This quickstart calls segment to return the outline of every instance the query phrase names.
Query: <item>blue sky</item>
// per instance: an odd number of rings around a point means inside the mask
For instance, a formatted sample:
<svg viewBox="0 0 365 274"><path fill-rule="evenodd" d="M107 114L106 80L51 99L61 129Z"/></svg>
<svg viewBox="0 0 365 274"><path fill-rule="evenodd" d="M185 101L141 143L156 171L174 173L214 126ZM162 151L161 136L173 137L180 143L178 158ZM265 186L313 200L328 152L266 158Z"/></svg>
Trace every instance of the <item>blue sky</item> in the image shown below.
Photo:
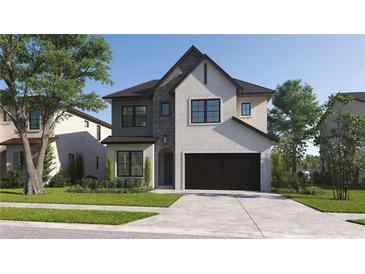
<svg viewBox="0 0 365 274"><path fill-rule="evenodd" d="M365 35L226 35L104 35L112 49L113 55L110 73L114 86L103 86L89 81L84 91L95 91L102 96L148 80L160 78L192 44L198 47L202 52L207 54L232 76L250 82L274 89L279 84L289 79L301 79L313 87L319 101L323 103L331 93L339 91L365 91ZM107 109L94 115L109 122L111 118L110 107ZM315 149L311 145L307 153L315 153Z"/></svg>

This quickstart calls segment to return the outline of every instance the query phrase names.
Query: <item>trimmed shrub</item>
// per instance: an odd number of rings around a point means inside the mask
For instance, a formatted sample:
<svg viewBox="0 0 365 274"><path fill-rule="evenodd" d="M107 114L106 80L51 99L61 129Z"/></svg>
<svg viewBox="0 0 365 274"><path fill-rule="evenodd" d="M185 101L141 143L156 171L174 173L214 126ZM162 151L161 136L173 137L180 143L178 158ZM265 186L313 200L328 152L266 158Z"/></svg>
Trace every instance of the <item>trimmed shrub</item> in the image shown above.
<svg viewBox="0 0 365 274"><path fill-rule="evenodd" d="M73 184L74 185L79 183L84 177L84 162L83 155L79 153L77 153L74 160L70 160L68 167L68 173L70 180L71 184Z"/></svg>
<svg viewBox="0 0 365 274"><path fill-rule="evenodd" d="M105 187L105 184L101 181L95 178L85 178L81 180L80 181L79 185L83 188L90 189L94 190L98 188L102 188Z"/></svg>
<svg viewBox="0 0 365 274"><path fill-rule="evenodd" d="M279 186L281 188L285 188L294 189L298 190L301 185L301 181L297 173L293 172L285 172L283 175L282 180Z"/></svg>
<svg viewBox="0 0 365 274"><path fill-rule="evenodd" d="M50 187L63 187L70 184L70 179L66 171L60 170L58 173L51 178L47 186Z"/></svg>
<svg viewBox="0 0 365 274"><path fill-rule="evenodd" d="M145 162L145 169L144 180L146 189L149 189L151 184L152 178L152 168L151 161L149 157L146 157Z"/></svg>
<svg viewBox="0 0 365 274"><path fill-rule="evenodd" d="M77 178L76 165L76 161L74 160L70 160L68 164L68 166L67 170L68 176L70 180L70 184L73 185L77 184Z"/></svg>
<svg viewBox="0 0 365 274"><path fill-rule="evenodd" d="M281 154L277 151L273 151L272 156L272 186L275 187L280 187L282 184L282 182L284 174L284 163Z"/></svg>
<svg viewBox="0 0 365 274"><path fill-rule="evenodd" d="M1 179L0 183L0 187L3 188L23 188L25 185L26 179L26 175L24 170L22 169L16 169L18 170L10 171L8 172L5 177Z"/></svg>
<svg viewBox="0 0 365 274"><path fill-rule="evenodd" d="M108 156L106 160L106 181L108 182L112 182L114 178L114 174L113 161L111 157L112 156Z"/></svg>
<svg viewBox="0 0 365 274"><path fill-rule="evenodd" d="M76 179L79 180L83 179L84 177L84 159L82 154L78 153L76 155L76 173Z"/></svg>

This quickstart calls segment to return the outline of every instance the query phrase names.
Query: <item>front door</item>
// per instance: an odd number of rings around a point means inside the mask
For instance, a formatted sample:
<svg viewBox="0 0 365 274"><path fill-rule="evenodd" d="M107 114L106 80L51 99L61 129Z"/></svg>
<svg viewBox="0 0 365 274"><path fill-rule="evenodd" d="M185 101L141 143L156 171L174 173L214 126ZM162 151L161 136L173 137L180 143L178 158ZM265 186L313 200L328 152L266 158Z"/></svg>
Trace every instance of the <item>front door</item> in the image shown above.
<svg viewBox="0 0 365 274"><path fill-rule="evenodd" d="M173 153L169 152L165 152L167 153L164 153L163 160L164 161L163 166L164 167L163 174L163 185L166 186L173 186Z"/></svg>

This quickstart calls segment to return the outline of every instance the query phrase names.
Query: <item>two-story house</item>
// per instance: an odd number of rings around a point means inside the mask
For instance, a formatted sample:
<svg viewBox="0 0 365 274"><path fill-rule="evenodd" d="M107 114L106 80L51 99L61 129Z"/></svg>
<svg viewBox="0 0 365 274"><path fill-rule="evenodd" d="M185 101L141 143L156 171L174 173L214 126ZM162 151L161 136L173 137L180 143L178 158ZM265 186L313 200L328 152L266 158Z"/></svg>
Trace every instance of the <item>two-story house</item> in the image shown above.
<svg viewBox="0 0 365 274"><path fill-rule="evenodd" d="M54 169L52 175L56 173L61 169L66 170L71 159L75 159L77 153L83 154L85 175L91 175L103 179L105 175L105 167L106 149L104 144L103 146L100 141L111 134L111 125L85 113L75 109L69 109L67 113L67 118L57 123L50 139L50 145L52 146L55 158L53 164ZM0 178L2 178L7 172L24 166L24 152L21 140L18 135L15 127L5 113L0 113ZM40 127L40 121L41 117L39 112L32 112L28 114L29 123L28 136L32 151L36 152L36 146L40 141L41 134Z"/></svg>
<svg viewBox="0 0 365 274"><path fill-rule="evenodd" d="M271 149L277 140L267 134L267 103L273 94L273 90L233 78L218 65L207 55L200 52L196 47L192 46L167 72L161 79L146 82L108 95L103 98L112 104L112 135L102 141L107 147L107 154L111 156L115 165L115 178L123 179L143 178L144 160L148 156L153 162L153 188L199 189L255 190L271 191Z"/></svg>
<svg viewBox="0 0 365 274"><path fill-rule="evenodd" d="M320 121L320 132L321 136L326 136L335 125L334 120L339 112L340 113L350 112L358 115L365 116L365 92L341 92L341 94L346 95L353 97L353 101L347 104L336 103L334 107L334 113L325 120ZM361 173L363 174L359 174L358 183L365 183L365 172ZM325 163L325 159L323 155L321 155L322 172L326 172ZM365 154L365 146L363 150Z"/></svg>

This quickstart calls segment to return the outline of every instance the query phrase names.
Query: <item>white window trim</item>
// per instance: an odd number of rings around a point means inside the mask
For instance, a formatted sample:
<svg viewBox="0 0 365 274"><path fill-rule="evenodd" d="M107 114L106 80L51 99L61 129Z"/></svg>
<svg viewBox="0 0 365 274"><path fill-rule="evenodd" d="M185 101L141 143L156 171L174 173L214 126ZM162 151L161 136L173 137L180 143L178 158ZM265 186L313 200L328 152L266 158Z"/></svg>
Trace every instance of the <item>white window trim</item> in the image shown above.
<svg viewBox="0 0 365 274"><path fill-rule="evenodd" d="M211 126L218 125L222 123L222 117L223 109L222 98L220 97L189 97L188 102L188 125L191 126ZM209 99L219 99L220 101L220 122L212 123L192 123L191 120L191 101L194 100L205 100Z"/></svg>

